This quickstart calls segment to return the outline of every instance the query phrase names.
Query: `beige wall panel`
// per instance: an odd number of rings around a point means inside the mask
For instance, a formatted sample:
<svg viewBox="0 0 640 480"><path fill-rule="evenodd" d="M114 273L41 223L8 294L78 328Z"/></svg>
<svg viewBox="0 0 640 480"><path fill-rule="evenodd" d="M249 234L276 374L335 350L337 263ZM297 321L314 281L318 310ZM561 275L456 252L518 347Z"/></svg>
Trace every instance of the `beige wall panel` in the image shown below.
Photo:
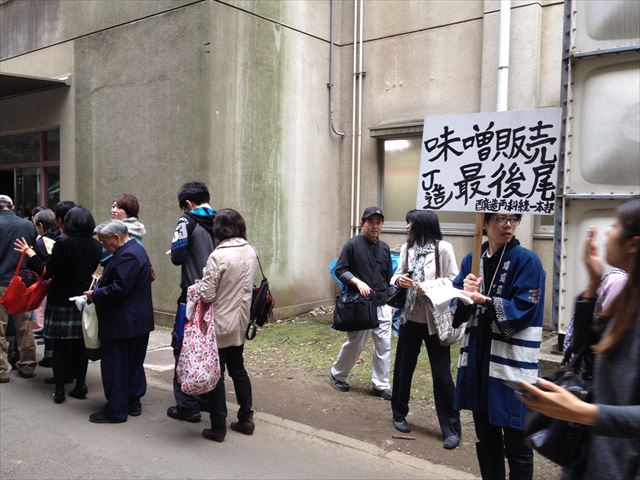
<svg viewBox="0 0 640 480"><path fill-rule="evenodd" d="M537 239L533 241L532 250L539 256L546 274L545 285L544 325L550 328L552 314L553 270L553 239Z"/></svg>
<svg viewBox="0 0 640 480"><path fill-rule="evenodd" d="M511 9L520 8L532 5L539 5L543 7L553 5L562 4L564 0L511 0ZM500 5L501 0L484 0L484 13L499 11Z"/></svg>
<svg viewBox="0 0 640 480"><path fill-rule="evenodd" d="M328 263L338 254L342 242L348 238L348 207L341 202L349 196L348 173L349 165L340 163L340 150L346 142L329 135L327 104L328 47L325 42L226 6L213 4L211 15L214 20L211 73L212 82L211 135L212 166L209 177L214 185L216 206L236 208L246 215L249 239L261 252L263 265L274 289L279 306L313 303L333 296L333 286L328 273Z"/></svg>
<svg viewBox="0 0 640 480"><path fill-rule="evenodd" d="M562 48L564 35L563 28L563 14L564 7L562 3L558 3L542 9L542 24L541 45L540 49L541 57L539 68L539 81L537 107L541 108L555 106L560 106L561 88L562 60Z"/></svg>
<svg viewBox="0 0 640 480"><path fill-rule="evenodd" d="M476 112L479 107L482 33L482 21L478 20L431 31L420 32L409 35L365 43L364 55L365 87L364 106L365 124L367 128L371 126L423 118L427 116Z"/></svg>
<svg viewBox="0 0 640 480"><path fill-rule="evenodd" d="M24 55L0 62L0 72L34 76L56 78L68 75L72 75L74 57L73 42L67 42L65 43L53 46L36 51L28 55Z"/></svg>
<svg viewBox="0 0 640 480"><path fill-rule="evenodd" d="M210 84L207 78L209 55L204 44L208 39L209 24L208 7L205 3L190 8L173 11L162 18L155 17L76 40L75 59L77 170L77 200L92 209L98 222L107 219L113 198L123 191L134 193L141 202L140 218L148 232L144 242L158 276L154 286L155 307L160 310L175 311L180 269L173 267L164 253L169 247L176 220L180 214L175 193L184 181L208 178L209 137L208 120Z"/></svg>
<svg viewBox="0 0 640 480"><path fill-rule="evenodd" d="M0 59L12 57L56 43L66 41L84 35L188 4L194 0L151 0L119 1L110 3L116 8L106 8L105 0L50 0L24 1L12 1L0 6L0 23L3 27L0 31Z"/></svg>
<svg viewBox="0 0 640 480"><path fill-rule="evenodd" d="M367 135L371 126L422 119L427 116L473 112L479 109L482 21L473 21L435 30L425 31L403 36L369 42L365 44L363 69L366 73L364 80L363 111L362 180L360 209L379 202L379 159L377 141ZM343 86L350 82L352 67L343 57L342 70ZM343 103L343 111L350 111L351 105Z"/></svg>
<svg viewBox="0 0 640 480"><path fill-rule="evenodd" d="M329 22L330 0L324 0L266 0L223 0L219 3L229 5L241 10L263 17L269 21L282 24L328 41L329 35ZM339 43L339 25L340 11L345 5L353 2L334 0L334 42Z"/></svg>
<svg viewBox="0 0 640 480"><path fill-rule="evenodd" d="M364 40L374 39L388 36L399 35L418 30L432 29L456 23L481 20L483 12L483 2L475 0L401 0L374 0L364 1ZM353 10L352 2L344 2Z"/></svg>

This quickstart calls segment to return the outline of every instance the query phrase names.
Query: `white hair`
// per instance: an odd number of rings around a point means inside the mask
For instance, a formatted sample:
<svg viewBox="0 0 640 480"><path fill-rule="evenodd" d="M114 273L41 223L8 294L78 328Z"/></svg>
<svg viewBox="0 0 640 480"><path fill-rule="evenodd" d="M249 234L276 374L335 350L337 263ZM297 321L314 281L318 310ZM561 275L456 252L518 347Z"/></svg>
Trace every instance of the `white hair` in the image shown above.
<svg viewBox="0 0 640 480"><path fill-rule="evenodd" d="M94 234L102 235L109 238L117 235L122 237L128 234L128 229L126 224L120 220L116 219L112 219L102 223L97 226L94 230Z"/></svg>

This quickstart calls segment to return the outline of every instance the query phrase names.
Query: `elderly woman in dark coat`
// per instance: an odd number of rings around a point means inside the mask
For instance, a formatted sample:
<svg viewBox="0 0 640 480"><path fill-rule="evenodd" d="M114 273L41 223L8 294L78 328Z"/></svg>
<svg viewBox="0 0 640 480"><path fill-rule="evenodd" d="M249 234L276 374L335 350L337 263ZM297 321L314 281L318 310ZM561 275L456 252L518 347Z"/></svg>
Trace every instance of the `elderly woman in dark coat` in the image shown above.
<svg viewBox="0 0 640 480"><path fill-rule="evenodd" d="M47 339L54 339L53 368L55 384L54 402L59 403L65 402L65 379L76 378L75 388L69 392L70 396L85 400L87 392L85 381L88 362L82 332L82 314L68 298L80 295L91 285L92 277L100 261L101 248L98 242L92 237L95 221L90 211L82 207L73 207L64 217L63 235L53 246L50 256L44 261L37 256L34 248L28 245L24 238L15 241L16 250L25 252L29 257L29 266L39 272L46 265L45 278L52 279L48 291L43 336Z"/></svg>
<svg viewBox="0 0 640 480"><path fill-rule="evenodd" d="M102 346L101 372L104 391L107 403L101 410L90 415L89 420L94 423L120 423L126 421L129 415L136 416L141 414L140 398L146 393L146 379L143 366L150 332L154 329L154 322L151 289L151 266L146 251L137 241L131 241L126 224L116 219L100 224L95 230L101 243L113 256L105 270L96 288L92 291L85 292L89 300L95 303L99 324L99 336Z"/></svg>

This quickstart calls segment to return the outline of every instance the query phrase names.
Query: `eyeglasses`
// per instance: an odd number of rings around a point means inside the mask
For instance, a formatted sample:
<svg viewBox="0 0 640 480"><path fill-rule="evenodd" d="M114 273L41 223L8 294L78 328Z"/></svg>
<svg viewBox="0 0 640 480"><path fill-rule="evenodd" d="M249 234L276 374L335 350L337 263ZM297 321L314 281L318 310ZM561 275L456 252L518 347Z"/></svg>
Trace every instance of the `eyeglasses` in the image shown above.
<svg viewBox="0 0 640 480"><path fill-rule="evenodd" d="M496 223L500 226L504 226L509 221L511 225L516 226L518 225L520 221L516 216L498 215L494 217L496 221Z"/></svg>

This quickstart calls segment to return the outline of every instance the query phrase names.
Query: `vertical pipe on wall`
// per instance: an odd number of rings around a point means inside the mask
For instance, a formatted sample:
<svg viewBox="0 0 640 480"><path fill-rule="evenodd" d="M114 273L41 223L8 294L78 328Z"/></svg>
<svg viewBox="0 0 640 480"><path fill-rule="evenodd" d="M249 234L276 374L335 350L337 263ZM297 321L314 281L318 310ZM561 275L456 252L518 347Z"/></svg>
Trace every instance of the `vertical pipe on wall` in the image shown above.
<svg viewBox="0 0 640 480"><path fill-rule="evenodd" d="M508 91L509 69L510 22L510 18L511 0L500 0L499 27L498 65L497 100L496 111L504 111L508 110Z"/></svg>
<svg viewBox="0 0 640 480"><path fill-rule="evenodd" d="M356 200L356 215L358 215L360 211L360 197L361 175L361 162L362 140L362 101L363 79L363 71L362 67L363 59L363 4L364 0L359 0L360 4L359 9L359 32L358 63L358 121L357 170L357 178L356 183L357 187Z"/></svg>
<svg viewBox="0 0 640 480"><path fill-rule="evenodd" d="M329 92L329 109L330 129L333 134L341 137L341 139L344 139L346 133L337 131L334 125L333 91L333 83L332 79L333 69L333 21L334 18L333 11L334 0L330 0L330 32L329 38L330 42L329 63L329 81L327 85Z"/></svg>
<svg viewBox="0 0 640 480"><path fill-rule="evenodd" d="M356 135L356 111L357 81L357 52L356 48L357 44L358 6L358 0L354 0L354 16L353 39L353 61L352 84L353 97L352 100L352 143L351 166L351 196L350 211L351 233L350 235L352 238L357 230L357 214L355 200L355 174L356 152L355 133Z"/></svg>
<svg viewBox="0 0 640 480"><path fill-rule="evenodd" d="M511 4L510 0L500 0L499 23L498 56L498 66L497 89L496 111L506 111L508 108L508 90L509 68L510 19L510 12ZM483 237L484 213L477 213L476 217L474 234L472 264L472 272L479 275L481 245Z"/></svg>

